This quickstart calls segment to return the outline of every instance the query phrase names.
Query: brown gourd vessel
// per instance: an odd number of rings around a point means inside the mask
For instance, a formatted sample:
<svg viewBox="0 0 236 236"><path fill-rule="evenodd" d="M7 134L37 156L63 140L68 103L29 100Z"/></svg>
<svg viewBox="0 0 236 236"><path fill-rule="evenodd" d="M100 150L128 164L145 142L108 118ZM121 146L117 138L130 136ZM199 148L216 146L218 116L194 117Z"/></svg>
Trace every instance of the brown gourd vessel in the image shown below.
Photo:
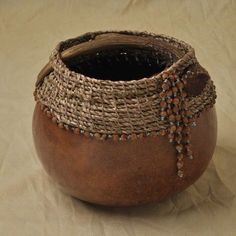
<svg viewBox="0 0 236 236"><path fill-rule="evenodd" d="M36 84L34 95L36 103L33 119L33 136L37 153L46 171L66 192L75 197L91 203L112 206L129 206L161 201L185 189L196 181L206 169L213 154L216 143L217 130L216 115L214 105L216 97L214 85L208 73L197 61L193 48L185 42L172 37L144 32L118 31L100 32L89 33L59 43L50 56L50 61L39 74Z"/></svg>

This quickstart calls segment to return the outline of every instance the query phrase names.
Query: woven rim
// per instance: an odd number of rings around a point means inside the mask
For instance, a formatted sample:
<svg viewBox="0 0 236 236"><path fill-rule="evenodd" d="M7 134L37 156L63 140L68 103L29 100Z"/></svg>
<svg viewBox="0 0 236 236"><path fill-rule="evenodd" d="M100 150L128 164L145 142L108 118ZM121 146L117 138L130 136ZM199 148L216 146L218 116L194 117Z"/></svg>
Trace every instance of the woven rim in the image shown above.
<svg viewBox="0 0 236 236"><path fill-rule="evenodd" d="M156 34L146 32L130 31L99 31L95 32L90 32L78 37L66 40L59 43L56 47L51 54L50 58L50 62L55 72L59 72L64 78L69 78L73 77L84 82L91 83L95 83L106 85L111 85L115 86L122 83L131 84L135 83L140 84L138 83L143 83L147 80L151 82L162 77L163 73L166 71L170 72L174 72L179 69L188 66L188 62L193 62L190 60L196 60L195 56L195 52L193 48L188 44L183 41L177 39L173 37L168 36L161 34L158 35ZM134 35L142 37L151 37L155 40L163 41L167 42L178 49L184 52L184 56L170 66L170 67L156 75L149 77L145 77L141 79L125 81L121 80L117 81L107 80L99 80L73 71L69 69L63 61L61 57L61 52L79 43L92 40L97 36L103 34L107 33L117 33L121 34Z"/></svg>
<svg viewBox="0 0 236 236"><path fill-rule="evenodd" d="M116 31L107 31L103 32L88 33L76 38L70 39L59 43L50 56L50 62L54 70L49 75L45 77L44 82L35 89L36 99L49 108L56 118L58 123L62 123L71 127L81 129L93 133L111 134L118 133L120 134L143 133L154 131L159 131L167 128L169 124L167 120L163 120L160 116L161 110L160 104L161 100L159 93L166 73L173 74L177 77L190 77L182 72L191 65L197 64L193 48L184 42L168 36L137 32L117 31L122 34L137 35L141 37L145 37L150 36L154 39L164 41L183 52L183 57L161 72L150 77L136 80L124 81L115 81L92 78L70 70L61 59L61 52L77 44L94 39L97 35L109 32L118 32ZM203 104L207 105L211 100L213 91L210 83L203 91L201 96L193 97L189 96L186 100L189 104L197 104L197 107L193 105L188 109L192 110L193 115L197 115L203 108Z"/></svg>

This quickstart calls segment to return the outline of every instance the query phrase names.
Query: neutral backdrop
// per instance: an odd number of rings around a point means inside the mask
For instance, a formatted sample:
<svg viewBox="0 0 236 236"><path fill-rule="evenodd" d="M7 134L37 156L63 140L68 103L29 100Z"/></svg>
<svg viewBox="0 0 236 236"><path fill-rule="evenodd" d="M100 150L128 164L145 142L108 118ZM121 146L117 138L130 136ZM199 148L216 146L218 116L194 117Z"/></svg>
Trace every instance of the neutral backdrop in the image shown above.
<svg viewBox="0 0 236 236"><path fill-rule="evenodd" d="M236 0L227 0L162 0L113 0L45 1L0 0L0 236L32 235L36 236L87 235L104 236L182 235L199 235L203 236L207 235L232 236L236 235L236 201L234 197L236 193L236 58ZM37 74L48 60L49 53L59 41L90 31L110 29L120 30L126 29L168 34L186 41L196 49L196 54L200 62L209 72L217 87L218 141L213 160L204 175L192 186L182 193L164 202L143 207L123 209L99 207L83 203L61 192L46 174L37 158L32 139L31 124L34 103L32 95Z"/></svg>

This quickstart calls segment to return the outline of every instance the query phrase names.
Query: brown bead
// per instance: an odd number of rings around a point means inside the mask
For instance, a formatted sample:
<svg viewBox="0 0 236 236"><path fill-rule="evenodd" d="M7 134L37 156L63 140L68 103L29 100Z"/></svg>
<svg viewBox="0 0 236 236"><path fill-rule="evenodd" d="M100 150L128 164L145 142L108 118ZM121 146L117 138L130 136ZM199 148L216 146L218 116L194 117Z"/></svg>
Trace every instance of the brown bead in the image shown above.
<svg viewBox="0 0 236 236"><path fill-rule="evenodd" d="M176 132L180 133L182 131L183 127L182 126L178 126L176 130Z"/></svg>
<svg viewBox="0 0 236 236"><path fill-rule="evenodd" d="M63 129L64 128L63 123L59 123L58 126L59 128Z"/></svg>
<svg viewBox="0 0 236 236"><path fill-rule="evenodd" d="M162 92L159 93L159 95L162 99L163 98L166 96L166 93L162 91Z"/></svg>
<svg viewBox="0 0 236 236"><path fill-rule="evenodd" d="M169 120L173 122L175 121L175 117L172 113L169 117Z"/></svg>
<svg viewBox="0 0 236 236"><path fill-rule="evenodd" d="M84 134L85 137L90 137L90 135L88 131L85 131Z"/></svg>
<svg viewBox="0 0 236 236"><path fill-rule="evenodd" d="M177 156L178 161L179 160L183 160L184 156L182 153L179 153Z"/></svg>
<svg viewBox="0 0 236 236"><path fill-rule="evenodd" d="M193 155L193 154L192 150L187 150L187 155L189 156Z"/></svg>
<svg viewBox="0 0 236 236"><path fill-rule="evenodd" d="M182 152L183 146L184 145L179 144L177 146L176 144L176 149L180 154Z"/></svg>
<svg viewBox="0 0 236 236"><path fill-rule="evenodd" d="M57 123L57 119L54 117L53 116L52 121L53 123Z"/></svg>
<svg viewBox="0 0 236 236"><path fill-rule="evenodd" d="M176 135L175 140L177 143L181 142L182 138L181 136L177 136Z"/></svg>
<svg viewBox="0 0 236 236"><path fill-rule="evenodd" d="M183 121L186 125L188 122L188 118L187 117L183 117Z"/></svg>
<svg viewBox="0 0 236 236"><path fill-rule="evenodd" d="M173 93L177 93L178 92L178 88L176 87L172 87L172 89Z"/></svg>
<svg viewBox="0 0 236 236"><path fill-rule="evenodd" d="M192 145L190 144L186 144L188 145L185 145L186 150L188 151L192 151Z"/></svg>
<svg viewBox="0 0 236 236"><path fill-rule="evenodd" d="M169 90L169 85L167 83L163 83L162 85L162 89L165 91Z"/></svg>
<svg viewBox="0 0 236 236"><path fill-rule="evenodd" d="M176 84L177 86L180 90L183 89L184 85L182 82L177 82Z"/></svg>
<svg viewBox="0 0 236 236"><path fill-rule="evenodd" d="M179 114L175 116L176 120L179 121L181 120L181 114L180 116Z"/></svg>
<svg viewBox="0 0 236 236"><path fill-rule="evenodd" d="M64 128L67 130L70 130L70 127L66 124L64 124Z"/></svg>
<svg viewBox="0 0 236 236"><path fill-rule="evenodd" d="M193 123L194 122L194 118L189 118L188 121L189 123Z"/></svg>
<svg viewBox="0 0 236 236"><path fill-rule="evenodd" d="M46 112L47 116L47 117L51 118L52 116L51 112L49 111Z"/></svg>
<svg viewBox="0 0 236 236"><path fill-rule="evenodd" d="M45 107L42 103L40 106L41 111L42 109L43 111Z"/></svg>
<svg viewBox="0 0 236 236"><path fill-rule="evenodd" d="M151 133L151 137L157 137L158 136L156 131L152 131Z"/></svg>
<svg viewBox="0 0 236 236"><path fill-rule="evenodd" d="M131 136L131 140L136 140L137 139L137 135L134 133L132 133Z"/></svg>
<svg viewBox="0 0 236 236"><path fill-rule="evenodd" d="M165 79L169 77L169 74L166 70L164 73L163 71L162 78Z"/></svg>
<svg viewBox="0 0 236 236"><path fill-rule="evenodd" d="M117 134L113 134L113 139L114 141L118 141L119 139L119 135Z"/></svg>
<svg viewBox="0 0 236 236"><path fill-rule="evenodd" d="M172 125L170 128L171 133L172 132L175 132L177 128L175 125Z"/></svg>
<svg viewBox="0 0 236 236"><path fill-rule="evenodd" d="M124 141L127 140L127 135L125 134L121 134L120 140Z"/></svg>
<svg viewBox="0 0 236 236"><path fill-rule="evenodd" d="M169 139L173 139L174 138L174 134L173 133L169 133L168 136Z"/></svg>
<svg viewBox="0 0 236 236"><path fill-rule="evenodd" d="M174 98L173 101L174 104L178 105L180 102L179 98Z"/></svg>
<svg viewBox="0 0 236 236"><path fill-rule="evenodd" d="M173 110L174 113L178 113L179 112L179 108L176 106L174 106L172 110Z"/></svg>
<svg viewBox="0 0 236 236"><path fill-rule="evenodd" d="M160 129L160 135L163 136L166 134L166 130L162 129L161 131Z"/></svg>
<svg viewBox="0 0 236 236"><path fill-rule="evenodd" d="M182 92L182 96L183 98L187 97L187 93L186 92Z"/></svg>
<svg viewBox="0 0 236 236"><path fill-rule="evenodd" d="M182 169L184 164L182 160L177 162L177 167L178 169Z"/></svg>
<svg viewBox="0 0 236 236"><path fill-rule="evenodd" d="M163 117L166 117L167 116L167 112L163 111L159 114Z"/></svg>
<svg viewBox="0 0 236 236"><path fill-rule="evenodd" d="M171 109L167 109L166 111L168 115L172 114L172 110Z"/></svg>
<svg viewBox="0 0 236 236"><path fill-rule="evenodd" d="M183 178L184 174L182 170L178 170L178 172L177 173L180 178Z"/></svg>
<svg viewBox="0 0 236 236"><path fill-rule="evenodd" d="M169 103L172 103L172 99L171 98L167 98L166 102L167 100L167 103L171 104Z"/></svg>
<svg viewBox="0 0 236 236"><path fill-rule="evenodd" d="M190 127L188 126L184 128L184 133L188 134L189 132L190 134Z"/></svg>
<svg viewBox="0 0 236 236"><path fill-rule="evenodd" d="M100 139L102 140L106 140L107 136L106 134L102 134Z"/></svg>
<svg viewBox="0 0 236 236"><path fill-rule="evenodd" d="M144 133L140 133L139 136L140 139L144 138Z"/></svg>
<svg viewBox="0 0 236 236"><path fill-rule="evenodd" d="M171 97L173 94L172 90L168 90L170 91L167 91L166 95L169 97Z"/></svg>
<svg viewBox="0 0 236 236"><path fill-rule="evenodd" d="M75 128L73 132L76 134L80 134L80 129L79 128Z"/></svg>
<svg viewBox="0 0 236 236"><path fill-rule="evenodd" d="M170 75L169 77L171 81L175 81L176 79L175 75Z"/></svg>
<svg viewBox="0 0 236 236"><path fill-rule="evenodd" d="M100 140L101 138L101 134L99 133L95 133L94 135L95 139Z"/></svg>
<svg viewBox="0 0 236 236"><path fill-rule="evenodd" d="M161 101L160 104L161 107L165 108L167 105L168 104L164 101Z"/></svg>
<svg viewBox="0 0 236 236"><path fill-rule="evenodd" d="M193 113L189 110L188 110L184 113L188 116L191 116Z"/></svg>

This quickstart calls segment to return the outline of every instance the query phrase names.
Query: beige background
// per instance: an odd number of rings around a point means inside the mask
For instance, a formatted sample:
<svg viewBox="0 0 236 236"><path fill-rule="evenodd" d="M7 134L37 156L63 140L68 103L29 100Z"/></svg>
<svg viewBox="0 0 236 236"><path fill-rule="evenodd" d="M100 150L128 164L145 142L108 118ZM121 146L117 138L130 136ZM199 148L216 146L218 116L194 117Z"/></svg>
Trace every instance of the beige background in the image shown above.
<svg viewBox="0 0 236 236"><path fill-rule="evenodd" d="M55 1L8 1L0 0L0 232L0 236L31 235L37 236L66 235L126 236L155 235L220 235L230 236L236 235L236 201L234 197L236 193L236 72L236 1L211 0L188 0L184 1L178 0L167 1L143 0ZM58 41L90 31L116 29L143 30L171 35L189 42L196 50L196 54L201 64L207 68L216 84L218 96L217 105L219 131L217 147L214 156L214 160L199 181L184 192L160 204L136 208L122 209L103 208L85 204L62 193L46 175L37 159L32 140L31 127L31 122L34 105L32 93L37 74L48 59L49 54Z"/></svg>

